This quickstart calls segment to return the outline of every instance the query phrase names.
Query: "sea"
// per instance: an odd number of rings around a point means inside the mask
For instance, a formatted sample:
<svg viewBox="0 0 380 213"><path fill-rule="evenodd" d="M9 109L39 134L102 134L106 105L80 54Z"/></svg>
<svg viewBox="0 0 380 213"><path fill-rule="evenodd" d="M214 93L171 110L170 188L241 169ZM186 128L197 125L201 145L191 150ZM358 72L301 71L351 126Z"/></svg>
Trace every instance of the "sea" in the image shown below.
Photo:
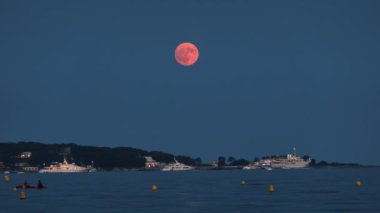
<svg viewBox="0 0 380 213"><path fill-rule="evenodd" d="M60 213L85 212L98 213L102 212L113 213L123 212L138 213L152 212L173 213L187 213L204 212L227 213L262 212L380 212L380 168L325 168L321 169L275 170L200 170L177 172L143 171L119 172L103 172L68 174L10 174L10 180L7 184L2 177L0 184L0 213L16 213ZM19 199L22 190L12 191L15 185L22 184L26 179L30 185L36 185L39 179L49 188L42 190L33 189L25 190L26 200ZM274 192L268 192L269 185L273 185ZM361 187L355 186L357 181L361 181ZM152 185L156 185L158 190L152 191ZM241 184L243 180L245 184Z"/></svg>

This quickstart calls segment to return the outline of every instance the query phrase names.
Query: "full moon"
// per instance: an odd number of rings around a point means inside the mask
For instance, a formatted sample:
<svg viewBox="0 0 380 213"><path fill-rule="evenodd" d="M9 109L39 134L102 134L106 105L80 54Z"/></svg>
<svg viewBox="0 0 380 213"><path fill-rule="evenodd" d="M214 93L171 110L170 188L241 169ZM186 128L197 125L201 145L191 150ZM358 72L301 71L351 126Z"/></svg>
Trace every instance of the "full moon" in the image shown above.
<svg viewBox="0 0 380 213"><path fill-rule="evenodd" d="M177 46L175 50L175 58L178 63L184 66L190 66L194 64L198 60L199 56L199 52L197 47L193 44L188 42L184 42Z"/></svg>

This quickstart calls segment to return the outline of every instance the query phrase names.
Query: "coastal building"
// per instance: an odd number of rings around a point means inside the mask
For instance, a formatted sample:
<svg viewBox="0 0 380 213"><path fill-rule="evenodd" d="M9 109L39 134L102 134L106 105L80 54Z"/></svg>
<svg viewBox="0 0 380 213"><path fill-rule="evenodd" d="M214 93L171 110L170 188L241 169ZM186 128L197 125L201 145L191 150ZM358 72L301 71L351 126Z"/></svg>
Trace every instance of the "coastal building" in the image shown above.
<svg viewBox="0 0 380 213"><path fill-rule="evenodd" d="M9 167L5 166L3 162L0 161L0 171L8 171L9 169Z"/></svg>
<svg viewBox="0 0 380 213"><path fill-rule="evenodd" d="M22 152L21 154L17 156L17 158L26 159L30 158L32 156L32 152Z"/></svg>
<svg viewBox="0 0 380 213"><path fill-rule="evenodd" d="M219 162L217 161L213 161L211 165L212 168L215 169L219 168Z"/></svg>
<svg viewBox="0 0 380 213"><path fill-rule="evenodd" d="M29 163L25 162L18 162L13 165L16 167L20 167L18 168L27 167L29 166Z"/></svg>
<svg viewBox="0 0 380 213"><path fill-rule="evenodd" d="M146 161L145 164L145 168L148 169L160 168L160 166L161 164L153 159L153 158L149 156L146 156L144 157Z"/></svg>

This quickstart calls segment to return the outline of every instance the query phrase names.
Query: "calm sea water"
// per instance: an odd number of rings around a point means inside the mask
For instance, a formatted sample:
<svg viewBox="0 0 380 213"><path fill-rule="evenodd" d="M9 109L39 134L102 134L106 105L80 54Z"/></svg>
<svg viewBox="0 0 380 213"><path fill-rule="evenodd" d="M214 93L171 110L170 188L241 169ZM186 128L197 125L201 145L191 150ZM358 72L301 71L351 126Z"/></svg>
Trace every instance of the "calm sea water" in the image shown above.
<svg viewBox="0 0 380 213"><path fill-rule="evenodd" d="M244 171L240 170L224 171L142 172L107 173L107 172L76 174L11 174L11 180L8 185L1 179L0 186L0 212L8 213L13 212L27 213L42 212L66 212L130 212L134 213L141 212L177 212L284 212L380 212L380 168L361 168L359 169L314 169L292 170L276 170L270 171L260 170ZM49 188L45 190L26 190L27 199L23 201L19 200L19 191L13 193L12 189L15 184L21 184L26 178L33 186L40 178ZM272 193L267 192L269 184L274 184L276 192ZM156 191L151 191L151 184L155 184L160 188ZM361 187L354 186L357 179L363 183ZM246 186L240 186L240 180L246 180Z"/></svg>

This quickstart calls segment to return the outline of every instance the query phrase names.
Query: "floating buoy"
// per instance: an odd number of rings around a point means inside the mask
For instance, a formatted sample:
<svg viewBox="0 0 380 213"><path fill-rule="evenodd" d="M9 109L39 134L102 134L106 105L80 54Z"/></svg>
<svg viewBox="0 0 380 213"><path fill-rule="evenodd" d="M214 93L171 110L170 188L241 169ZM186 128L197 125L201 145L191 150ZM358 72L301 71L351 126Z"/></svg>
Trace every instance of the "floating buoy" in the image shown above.
<svg viewBox="0 0 380 213"><path fill-rule="evenodd" d="M153 191L157 191L158 190L158 186L154 184L151 186L151 190Z"/></svg>
<svg viewBox="0 0 380 213"><path fill-rule="evenodd" d="M275 191L274 187L275 186L271 184L270 186L269 184L268 191L269 192L274 192Z"/></svg>
<svg viewBox="0 0 380 213"><path fill-rule="evenodd" d="M356 181L355 184L358 188L359 187L361 186L361 181Z"/></svg>
<svg viewBox="0 0 380 213"><path fill-rule="evenodd" d="M5 182L9 183L8 182L10 181L10 177L7 175L5 175L4 178Z"/></svg>
<svg viewBox="0 0 380 213"><path fill-rule="evenodd" d="M247 183L243 180L241 180L240 185L243 186Z"/></svg>
<svg viewBox="0 0 380 213"><path fill-rule="evenodd" d="M23 191L21 191L20 196L20 200L25 200L26 198L26 193Z"/></svg>
<svg viewBox="0 0 380 213"><path fill-rule="evenodd" d="M17 192L18 189L15 187L13 189L14 192Z"/></svg>

